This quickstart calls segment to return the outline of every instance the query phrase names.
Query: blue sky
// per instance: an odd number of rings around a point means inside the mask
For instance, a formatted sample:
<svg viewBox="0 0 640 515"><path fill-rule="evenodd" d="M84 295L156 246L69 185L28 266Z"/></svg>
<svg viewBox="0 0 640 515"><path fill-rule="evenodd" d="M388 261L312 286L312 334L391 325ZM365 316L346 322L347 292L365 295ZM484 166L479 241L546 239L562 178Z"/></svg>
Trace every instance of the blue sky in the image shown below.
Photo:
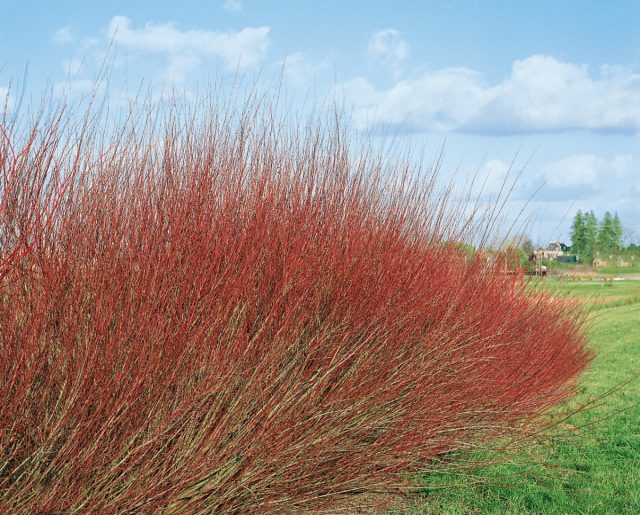
<svg viewBox="0 0 640 515"><path fill-rule="evenodd" d="M640 236L640 1L489 1L393 2L371 1L329 2L280 0L156 1L132 2L28 2L0 1L0 95L13 81L26 81L27 93L37 98L48 84L59 94L66 90L77 96L89 91L111 40L115 79L126 76L130 85L144 81L158 88L173 82L188 90L210 78L233 73L238 66L247 74L258 73L268 82L284 68L284 84L294 108L339 96L353 117L353 126L364 132L381 128L410 140L431 160L446 137L444 172L480 170L487 178L486 193L496 192L516 153L516 168L527 165L508 205L509 216L515 216L530 194L542 187L528 208L536 214L528 233L535 241L568 240L568 229L575 210L617 211L637 242Z"/></svg>

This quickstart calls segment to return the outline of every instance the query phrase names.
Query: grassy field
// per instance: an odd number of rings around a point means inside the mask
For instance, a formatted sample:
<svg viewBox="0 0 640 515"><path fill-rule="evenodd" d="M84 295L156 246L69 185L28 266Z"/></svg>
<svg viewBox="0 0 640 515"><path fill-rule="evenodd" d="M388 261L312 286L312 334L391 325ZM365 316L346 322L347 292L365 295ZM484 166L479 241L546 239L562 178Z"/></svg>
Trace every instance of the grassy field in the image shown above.
<svg viewBox="0 0 640 515"><path fill-rule="evenodd" d="M586 309L590 309L590 325L591 346L598 354L580 383L578 396L569 407L580 406L608 392L606 396L585 411L574 414L562 426L563 436L545 435L528 450L512 457L512 462L458 474L451 472L420 477L423 497L409 508L410 513L527 513L640 513L640 380L631 378L640 371L640 281L588 281L572 282L548 278L541 285L560 294L584 300Z"/></svg>

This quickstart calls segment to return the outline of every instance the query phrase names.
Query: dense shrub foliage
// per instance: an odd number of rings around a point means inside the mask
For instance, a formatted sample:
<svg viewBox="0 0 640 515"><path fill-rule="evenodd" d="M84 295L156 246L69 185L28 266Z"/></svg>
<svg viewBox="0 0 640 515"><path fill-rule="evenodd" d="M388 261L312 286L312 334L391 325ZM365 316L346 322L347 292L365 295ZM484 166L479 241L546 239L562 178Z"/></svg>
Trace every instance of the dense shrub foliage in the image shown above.
<svg viewBox="0 0 640 515"><path fill-rule="evenodd" d="M470 237L481 229L437 192L433 176L369 152L353 153L348 133L336 123L284 124L256 100L239 112L210 103L192 111L185 107L132 108L131 115L115 121L93 112L4 123L0 154L2 170L0 321L0 510L11 512L201 512L316 510L340 507L345 498L401 484L404 471L429 468L430 460L471 443L513 436L537 424L541 414L568 395L589 359L579 316L561 301L527 291L521 279L480 254L460 252L448 242Z"/></svg>

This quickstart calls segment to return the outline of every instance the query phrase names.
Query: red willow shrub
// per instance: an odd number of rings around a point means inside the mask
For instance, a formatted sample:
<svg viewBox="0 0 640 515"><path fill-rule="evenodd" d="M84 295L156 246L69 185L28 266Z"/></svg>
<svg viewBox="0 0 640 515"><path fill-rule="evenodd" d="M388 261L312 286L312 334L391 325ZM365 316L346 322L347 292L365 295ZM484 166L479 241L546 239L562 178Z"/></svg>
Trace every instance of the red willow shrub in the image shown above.
<svg viewBox="0 0 640 515"><path fill-rule="evenodd" d="M61 112L57 118L52 119L48 131L37 144L38 132L34 126L17 148L13 146L11 134L13 126L7 123L7 113L5 112L0 123L0 282L13 270L19 266L22 261L32 250L45 226L49 224L64 192L65 182L61 178L52 148L55 144Z"/></svg>
<svg viewBox="0 0 640 515"><path fill-rule="evenodd" d="M481 227L436 192L434 175L366 153L353 154L346 130L329 122L295 127L275 120L269 108L254 100L239 112L210 103L194 111L177 105L137 110L118 124L90 112L76 124L43 117L33 122L19 166L23 179L15 184L22 203L7 202L1 219L3 235L20 219L30 226L22 206L44 209L53 219L42 226L25 264L2 277L0 311L0 510L12 512L218 512L338 509L348 497L401 484L406 471L424 469L443 452L516 434L539 423L541 414L567 397L589 359L580 316L562 301L526 289L522 279L503 272L503 265L457 251L448 242L471 238ZM67 184L59 199L59 181L46 181L48 195L30 195L48 163ZM4 177L16 173L9 156L9 131L1 154Z"/></svg>

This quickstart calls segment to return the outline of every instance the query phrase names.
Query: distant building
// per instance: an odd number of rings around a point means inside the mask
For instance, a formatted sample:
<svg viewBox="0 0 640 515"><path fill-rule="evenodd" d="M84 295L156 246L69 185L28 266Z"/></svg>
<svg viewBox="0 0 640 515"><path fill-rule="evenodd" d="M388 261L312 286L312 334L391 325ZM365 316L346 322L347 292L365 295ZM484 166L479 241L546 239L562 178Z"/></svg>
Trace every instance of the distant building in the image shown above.
<svg viewBox="0 0 640 515"><path fill-rule="evenodd" d="M563 248L567 248L564 244L560 242L552 242L545 248L541 248L534 250L534 258L537 260L545 259L548 260L555 260L559 257L564 255Z"/></svg>

